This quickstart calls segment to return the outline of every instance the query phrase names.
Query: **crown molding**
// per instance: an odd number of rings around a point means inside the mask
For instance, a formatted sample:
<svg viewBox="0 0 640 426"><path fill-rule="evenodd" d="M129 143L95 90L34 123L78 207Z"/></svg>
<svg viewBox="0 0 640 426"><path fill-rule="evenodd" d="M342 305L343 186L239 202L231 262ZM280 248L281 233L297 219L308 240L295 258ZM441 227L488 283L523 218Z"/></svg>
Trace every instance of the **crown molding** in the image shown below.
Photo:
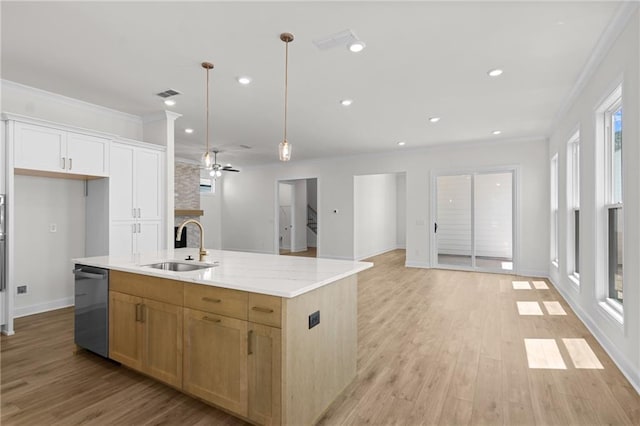
<svg viewBox="0 0 640 426"><path fill-rule="evenodd" d="M569 94L564 100L556 113L549 129L550 136L555 131L560 121L575 102L589 81L593 76L599 66L618 38L625 29L630 19L638 9L640 4L638 1L626 1L621 3L612 19L601 35L590 56L584 66Z"/></svg>
<svg viewBox="0 0 640 426"><path fill-rule="evenodd" d="M182 114L176 113L171 111L164 110L158 111L153 113L147 114L142 117L142 123L146 124L159 121L174 121L178 118L182 116Z"/></svg>
<svg viewBox="0 0 640 426"><path fill-rule="evenodd" d="M103 114L107 114L136 124L141 125L142 121L141 117L99 105L62 95L12 81L11 80L1 79L0 84L2 88L11 88L56 102L61 103L75 107L79 107Z"/></svg>

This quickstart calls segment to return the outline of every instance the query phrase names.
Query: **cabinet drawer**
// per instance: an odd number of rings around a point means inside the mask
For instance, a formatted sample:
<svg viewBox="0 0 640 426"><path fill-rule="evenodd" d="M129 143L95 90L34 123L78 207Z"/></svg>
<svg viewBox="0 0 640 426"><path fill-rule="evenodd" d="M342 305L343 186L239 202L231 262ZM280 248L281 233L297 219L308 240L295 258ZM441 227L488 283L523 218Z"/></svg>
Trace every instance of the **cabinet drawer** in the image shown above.
<svg viewBox="0 0 640 426"><path fill-rule="evenodd" d="M249 293L248 317L249 321L269 325L280 328L281 326L281 298L273 296L265 295L254 293Z"/></svg>
<svg viewBox="0 0 640 426"><path fill-rule="evenodd" d="M109 290L169 303L173 305L183 306L183 289L184 283L178 281L150 276L117 271L110 271Z"/></svg>
<svg viewBox="0 0 640 426"><path fill-rule="evenodd" d="M247 316L248 295L246 292L202 285L192 284L185 284L184 293L184 301L186 307L246 320Z"/></svg>

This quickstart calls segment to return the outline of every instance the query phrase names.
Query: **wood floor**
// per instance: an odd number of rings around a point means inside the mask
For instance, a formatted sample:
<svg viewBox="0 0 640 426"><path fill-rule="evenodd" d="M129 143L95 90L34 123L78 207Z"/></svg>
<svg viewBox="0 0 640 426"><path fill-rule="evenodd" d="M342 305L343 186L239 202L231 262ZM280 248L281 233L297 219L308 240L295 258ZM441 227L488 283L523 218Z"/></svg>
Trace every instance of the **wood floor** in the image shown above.
<svg viewBox="0 0 640 426"><path fill-rule="evenodd" d="M296 256L303 257L317 257L317 248L315 247L308 247L307 250L298 252L291 252L290 250L280 249L280 255Z"/></svg>
<svg viewBox="0 0 640 426"><path fill-rule="evenodd" d="M319 423L325 425L347 424L406 425L430 424L579 425L610 424L640 424L640 397L554 289L543 289L544 283L503 275L404 268L404 251L395 251L373 258L376 267L359 274L359 353L357 378L330 407ZM194 425L244 424L233 417L109 361L83 351L74 354L72 309L64 310L18 319L16 325L17 335L1 339L1 421L2 425L145 424Z"/></svg>

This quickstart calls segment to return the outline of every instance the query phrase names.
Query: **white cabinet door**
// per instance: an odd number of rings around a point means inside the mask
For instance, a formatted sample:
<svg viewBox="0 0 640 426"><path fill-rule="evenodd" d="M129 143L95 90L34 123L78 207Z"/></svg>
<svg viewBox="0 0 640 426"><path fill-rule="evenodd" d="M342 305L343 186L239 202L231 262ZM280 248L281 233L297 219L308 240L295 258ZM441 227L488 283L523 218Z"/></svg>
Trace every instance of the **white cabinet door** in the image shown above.
<svg viewBox="0 0 640 426"><path fill-rule="evenodd" d="M109 140L102 138L81 134L69 132L67 135L67 150L66 154L67 160L67 168L68 172L76 174L95 176L108 176L109 172L108 164L109 158Z"/></svg>
<svg viewBox="0 0 640 426"><path fill-rule="evenodd" d="M15 168L20 168L45 171L58 172L65 172L67 166L65 149L66 143L66 132L51 128L20 123L16 123L15 127L14 150L15 154L14 159Z"/></svg>
<svg viewBox="0 0 640 426"><path fill-rule="evenodd" d="M137 225L136 242L137 240L137 253L150 253L158 251L160 247L161 235L161 222L139 222Z"/></svg>
<svg viewBox="0 0 640 426"><path fill-rule="evenodd" d="M131 220L134 216L134 167L134 148L130 146L113 143L111 148L110 169L110 207L112 220Z"/></svg>
<svg viewBox="0 0 640 426"><path fill-rule="evenodd" d="M132 222L111 222L110 231L109 255L116 256L125 255L129 255L133 253L134 239L135 235L136 225Z"/></svg>
<svg viewBox="0 0 640 426"><path fill-rule="evenodd" d="M143 220L160 220L162 216L162 206L161 206L163 182L162 181L162 167L163 159L162 152L143 149L136 149L135 174L135 182L136 206L139 210L139 218Z"/></svg>

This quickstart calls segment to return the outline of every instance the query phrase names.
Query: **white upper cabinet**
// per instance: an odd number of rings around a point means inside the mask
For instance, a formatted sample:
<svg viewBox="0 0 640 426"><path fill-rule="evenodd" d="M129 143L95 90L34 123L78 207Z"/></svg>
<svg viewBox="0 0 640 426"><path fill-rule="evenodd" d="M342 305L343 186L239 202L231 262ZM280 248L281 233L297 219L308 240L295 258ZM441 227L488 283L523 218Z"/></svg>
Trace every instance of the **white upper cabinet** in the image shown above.
<svg viewBox="0 0 640 426"><path fill-rule="evenodd" d="M139 219L146 220L160 220L162 216L162 184L161 175L163 167L163 152L144 149L138 149L136 153L135 170L136 176L135 183L137 215Z"/></svg>
<svg viewBox="0 0 640 426"><path fill-rule="evenodd" d="M15 126L14 149L15 153L14 160L14 167L19 169L90 176L108 176L109 151L110 139L77 133L49 127L16 122Z"/></svg>
<svg viewBox="0 0 640 426"><path fill-rule="evenodd" d="M110 200L111 220L130 220L134 218L134 162L135 148L131 146L113 142L111 150L111 166L110 181L111 195Z"/></svg>

